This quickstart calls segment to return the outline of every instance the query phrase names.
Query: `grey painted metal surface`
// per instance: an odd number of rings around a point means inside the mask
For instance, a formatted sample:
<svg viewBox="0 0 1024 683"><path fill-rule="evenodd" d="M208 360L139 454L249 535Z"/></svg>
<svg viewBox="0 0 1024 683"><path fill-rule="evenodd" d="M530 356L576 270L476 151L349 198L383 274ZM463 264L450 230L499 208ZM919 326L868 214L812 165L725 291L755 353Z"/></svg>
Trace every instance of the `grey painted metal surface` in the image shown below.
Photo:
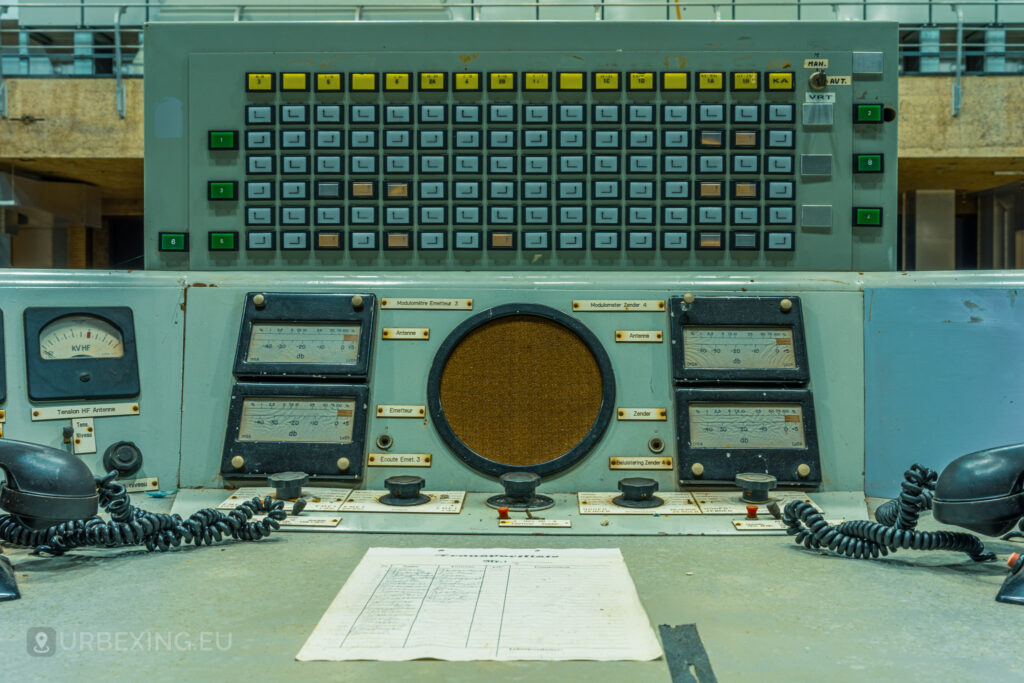
<svg viewBox="0 0 1024 683"><path fill-rule="evenodd" d="M146 259L148 268L192 270L573 270L888 270L895 266L896 123L853 125L854 103L896 107L897 32L895 23L651 22L408 23L398 22L267 24L255 23L158 23L147 28L146 151L147 194ZM592 121L536 128L551 133L543 150L519 145L524 123L386 125L353 121L351 107L391 104L454 106L460 104L557 105L686 104L690 123L606 124ZM598 72L659 72L689 71L688 92L591 91L488 92L485 80L489 72L582 73L588 80ZM413 73L411 92L315 92L246 93L246 73L330 73ZM440 129L450 138L463 128L489 137L479 150L461 149L468 156L480 155L481 171L454 168L459 151L447 137L439 149L385 149L382 140L389 129L417 136ZM490 181L544 181L553 197L557 180L580 181L587 187L585 199L522 199L525 188L508 200L488 198ZM683 230L696 245L699 231L721 232L721 248L629 250L628 233L649 231L655 243L668 230ZM419 92L418 72L480 73L480 91ZM337 124L309 122L298 125L285 122L280 106L343 105L346 119ZM209 150L209 131L236 131L240 139L249 131L270 131L274 150L247 149L243 138L235 150ZM495 229L515 234L515 248L457 250L457 231L481 231L480 248ZM449 232L446 249L380 250L392 230L417 246L420 232ZM283 148L285 134L339 133L347 149ZM725 138L750 129L765 138L754 148L701 147L702 131L721 132ZM317 249L316 231L336 232L351 247L364 232L376 234L377 247L369 251ZM846 85L829 85L819 92L810 89L805 59L829 59L828 75L847 77ZM635 132L686 133L691 140L662 141L653 148L629 148L624 139ZM266 105L278 112L275 125L246 125L246 105ZM759 71L762 83L758 92L738 92L730 84L735 71ZM854 154L881 154L885 163L881 173L853 173ZM853 52L883 53L877 73L854 73ZM855 207L881 207L881 226L852 227ZM160 251L159 234L188 232L190 251ZM698 72L720 72L727 82L721 92L697 91ZM579 230L589 250L556 249L558 231ZM451 184L445 201L417 197L421 181ZM770 72L793 72L794 92L767 91ZM794 104L794 123L767 122L769 104ZM761 187L759 199L730 199L735 181L753 181ZM645 174L626 171L630 155L651 154L658 166ZM245 199L247 181L272 183L275 199ZM247 232L268 232L277 238L273 250L248 249ZM834 98L825 117L803 112L807 98L820 95ZM795 131L794 148L766 147L769 130ZM210 182L236 182L235 200L210 200ZM409 200L384 199L384 180L408 182ZM770 180L796 182L793 199L769 198ZM548 249L528 246L522 233L532 229L552 232ZM757 105L759 120L744 124L733 119L732 105ZM564 174L562 156L589 158L590 172ZM720 122L697 121L700 104L725 105ZM211 235L234 232L235 250L211 251ZM793 250L768 250L770 232L790 233ZM491 131L513 131L516 150L494 148ZM558 149L560 130L582 133L582 148ZM456 199L454 182L480 183L477 199ZM388 154L412 160L409 172L383 172ZM311 173L320 160L338 157L346 166L329 175ZM689 155L686 171L662 168L660 155ZM305 249L283 250L284 231L305 233ZM702 180L718 184L720 198L695 202ZM652 194L627 200L628 181L650 182ZM594 165L602 150L620 161L609 176ZM313 199L320 181L337 184L338 199ZM607 251L598 251L599 230L618 234L618 245ZM731 237L746 231L759 237L754 249L744 250ZM603 201L595 181L619 183L621 192ZM451 156L450 166L437 175L423 158ZM438 223L424 222L423 207L448 210ZM666 219L665 209L687 209L686 225ZM518 161L511 173L494 175L503 156ZM602 148L598 133L621 135L612 148ZM792 220L768 217L774 206L792 210ZM761 158L753 172L736 160L752 154ZM360 183L378 183L372 199L358 194ZM663 188L664 181L689 183L686 194ZM758 207L757 215L742 216L734 209ZM408 212L385 223L392 207ZM274 165L270 173L253 175L266 162ZM305 190L283 186L290 181L306 183ZM525 207L541 213L520 216ZM516 219L501 215L510 206Z"/></svg>

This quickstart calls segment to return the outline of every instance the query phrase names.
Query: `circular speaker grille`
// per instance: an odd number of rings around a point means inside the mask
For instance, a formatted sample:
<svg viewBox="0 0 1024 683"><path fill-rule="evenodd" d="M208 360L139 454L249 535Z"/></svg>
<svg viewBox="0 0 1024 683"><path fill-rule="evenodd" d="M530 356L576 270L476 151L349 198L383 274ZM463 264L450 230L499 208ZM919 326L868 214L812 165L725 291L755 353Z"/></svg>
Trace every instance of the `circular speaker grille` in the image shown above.
<svg viewBox="0 0 1024 683"><path fill-rule="evenodd" d="M455 452L477 468L496 474L521 468L546 474L565 468L586 454L603 432L610 416L614 394L614 382L607 356L591 333L577 321L545 306L510 305L493 309L466 322L447 339L435 361L429 394L439 431Z"/></svg>

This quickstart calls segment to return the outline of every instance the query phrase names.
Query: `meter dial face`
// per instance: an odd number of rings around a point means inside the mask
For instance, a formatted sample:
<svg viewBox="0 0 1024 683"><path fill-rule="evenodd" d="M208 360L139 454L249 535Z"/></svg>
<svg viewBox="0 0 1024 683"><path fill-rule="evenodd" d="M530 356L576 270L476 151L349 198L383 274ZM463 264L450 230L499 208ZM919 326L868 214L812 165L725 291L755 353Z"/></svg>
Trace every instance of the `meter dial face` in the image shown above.
<svg viewBox="0 0 1024 683"><path fill-rule="evenodd" d="M242 406L238 437L238 441L265 442L319 443L347 443L352 441L355 400L330 400L295 398L246 398Z"/></svg>
<svg viewBox="0 0 1024 683"><path fill-rule="evenodd" d="M684 363L686 368L697 369L761 369L796 368L792 329L786 328L715 326L685 326L683 330Z"/></svg>
<svg viewBox="0 0 1024 683"><path fill-rule="evenodd" d="M246 361L264 363L354 364L358 361L358 350L361 327L357 325L345 325L298 323L269 323L253 322Z"/></svg>
<svg viewBox="0 0 1024 683"><path fill-rule="evenodd" d="M688 407L690 439L691 448L736 449L806 449L803 409L800 404L780 403L690 403Z"/></svg>
<svg viewBox="0 0 1024 683"><path fill-rule="evenodd" d="M45 360L59 360L89 358L107 359L112 358L122 358L124 354L124 343L122 333L110 323L98 317L85 315L69 315L54 320L45 326L39 333L39 354Z"/></svg>

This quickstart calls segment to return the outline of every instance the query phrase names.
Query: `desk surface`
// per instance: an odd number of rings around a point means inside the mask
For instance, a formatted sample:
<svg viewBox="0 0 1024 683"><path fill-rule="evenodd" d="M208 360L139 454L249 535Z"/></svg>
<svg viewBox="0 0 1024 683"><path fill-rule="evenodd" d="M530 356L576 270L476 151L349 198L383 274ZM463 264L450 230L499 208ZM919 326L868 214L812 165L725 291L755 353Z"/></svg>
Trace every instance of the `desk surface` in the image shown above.
<svg viewBox="0 0 1024 683"><path fill-rule="evenodd" d="M397 680L491 681L604 680L669 681L666 662L399 662L295 662L294 657L367 548L374 546L423 547L620 547L652 624L696 624L719 681L758 680L917 680L936 677L959 681L1015 680L1024 670L1019 628L1024 610L993 601L1005 574L1005 557L1021 544L986 543L1001 556L997 563L976 564L960 553L903 551L879 561L857 561L805 551L786 537L531 537L283 533L257 543L230 543L163 554L134 550L85 550L60 558L37 558L20 549L6 549L19 578L23 599L3 604L0 655L6 680L132 679L169 680ZM25 636L32 627L56 628L58 648L52 657L28 656ZM929 517L921 527L936 527Z"/></svg>

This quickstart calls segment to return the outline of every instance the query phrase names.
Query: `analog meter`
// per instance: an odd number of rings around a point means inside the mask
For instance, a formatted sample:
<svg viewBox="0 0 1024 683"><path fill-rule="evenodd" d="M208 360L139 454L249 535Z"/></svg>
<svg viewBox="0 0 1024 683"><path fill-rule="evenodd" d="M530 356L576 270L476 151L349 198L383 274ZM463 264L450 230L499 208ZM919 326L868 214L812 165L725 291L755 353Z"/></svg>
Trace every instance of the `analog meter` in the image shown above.
<svg viewBox="0 0 1024 683"><path fill-rule="evenodd" d="M31 400L77 400L137 397L140 389L132 309L125 307L78 308L28 308L24 312L28 393Z"/></svg>

